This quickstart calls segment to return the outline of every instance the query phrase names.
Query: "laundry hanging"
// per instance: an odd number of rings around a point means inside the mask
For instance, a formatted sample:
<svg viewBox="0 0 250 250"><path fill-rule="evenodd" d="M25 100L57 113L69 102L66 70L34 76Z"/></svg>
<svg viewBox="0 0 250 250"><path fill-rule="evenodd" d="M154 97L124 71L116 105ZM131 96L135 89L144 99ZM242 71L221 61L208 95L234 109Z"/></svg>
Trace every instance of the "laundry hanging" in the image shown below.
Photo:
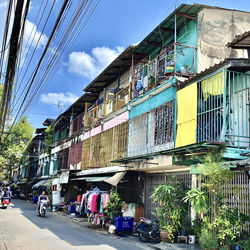
<svg viewBox="0 0 250 250"><path fill-rule="evenodd" d="M202 91L205 102L209 97L211 95L215 96L216 95L222 95L223 93L223 72L218 73L202 81Z"/></svg>
<svg viewBox="0 0 250 250"><path fill-rule="evenodd" d="M197 109L197 83L194 83L178 91L177 92L177 128L176 147L179 147L188 145L196 142L196 131Z"/></svg>

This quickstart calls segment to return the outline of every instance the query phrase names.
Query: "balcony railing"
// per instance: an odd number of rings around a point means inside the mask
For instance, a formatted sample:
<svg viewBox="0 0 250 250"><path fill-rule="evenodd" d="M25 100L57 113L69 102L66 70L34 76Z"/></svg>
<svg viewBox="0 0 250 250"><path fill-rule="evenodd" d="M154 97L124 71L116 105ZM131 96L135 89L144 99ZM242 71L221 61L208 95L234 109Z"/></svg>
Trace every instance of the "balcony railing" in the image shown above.
<svg viewBox="0 0 250 250"><path fill-rule="evenodd" d="M129 87L127 87L115 93L108 93L107 98L104 102L96 106L93 106L88 109L84 116L84 126L88 126L93 124L95 123L109 114L110 114L120 109L126 105L129 101Z"/></svg>
<svg viewBox="0 0 250 250"><path fill-rule="evenodd" d="M194 47L178 43L177 45L172 44L168 47L164 49L152 60L148 60L148 58L144 58L141 62L139 62L133 67L132 86L131 99L135 98L138 96L159 85L173 75L182 76L188 77L193 75L196 71L196 48Z"/></svg>
<svg viewBox="0 0 250 250"><path fill-rule="evenodd" d="M250 124L249 120L250 114L249 108L250 98L249 92L250 84L250 75L240 72L226 71L223 76L223 72L215 74L202 81L198 82L198 102L197 125L197 135L196 133L197 142L210 141L226 142L231 146L241 148L249 148L250 144Z"/></svg>

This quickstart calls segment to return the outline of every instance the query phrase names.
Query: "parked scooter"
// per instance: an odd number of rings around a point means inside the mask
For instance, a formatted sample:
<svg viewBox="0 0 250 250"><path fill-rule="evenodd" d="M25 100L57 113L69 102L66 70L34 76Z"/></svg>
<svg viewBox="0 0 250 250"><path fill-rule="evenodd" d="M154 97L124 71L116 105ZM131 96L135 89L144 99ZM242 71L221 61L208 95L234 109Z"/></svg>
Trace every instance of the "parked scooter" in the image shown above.
<svg viewBox="0 0 250 250"><path fill-rule="evenodd" d="M39 216L41 216L45 217L48 204L48 201L46 200L41 200L40 203L40 207L38 211Z"/></svg>
<svg viewBox="0 0 250 250"><path fill-rule="evenodd" d="M3 208L7 209L9 205L10 201L10 198L6 197L3 197L2 200L2 208Z"/></svg>
<svg viewBox="0 0 250 250"><path fill-rule="evenodd" d="M156 241L160 241L160 235L159 222L156 220L147 219L142 217L141 217L139 222L136 227L136 230L138 233L139 240L142 242L146 242L150 240L151 239Z"/></svg>

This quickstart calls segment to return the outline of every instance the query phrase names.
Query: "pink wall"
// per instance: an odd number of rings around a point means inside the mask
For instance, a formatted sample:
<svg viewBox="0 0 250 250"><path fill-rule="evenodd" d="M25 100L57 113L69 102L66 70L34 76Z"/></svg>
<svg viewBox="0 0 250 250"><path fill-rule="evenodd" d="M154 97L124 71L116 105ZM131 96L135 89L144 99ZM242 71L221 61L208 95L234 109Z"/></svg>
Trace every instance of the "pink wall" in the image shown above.
<svg viewBox="0 0 250 250"><path fill-rule="evenodd" d="M127 121L129 116L129 111L126 111L120 115L104 123L104 124L92 129L84 134L83 136L83 140L85 140L102 132L112 128L122 123Z"/></svg>

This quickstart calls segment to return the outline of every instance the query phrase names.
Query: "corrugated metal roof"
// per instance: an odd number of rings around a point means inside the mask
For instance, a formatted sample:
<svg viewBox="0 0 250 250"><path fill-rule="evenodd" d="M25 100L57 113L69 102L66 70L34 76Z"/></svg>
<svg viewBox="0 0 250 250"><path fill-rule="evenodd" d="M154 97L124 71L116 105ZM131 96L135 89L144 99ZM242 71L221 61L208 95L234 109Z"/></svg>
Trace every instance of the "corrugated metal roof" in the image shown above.
<svg viewBox="0 0 250 250"><path fill-rule="evenodd" d="M65 111L60 115L57 118L54 123L54 124L58 123L58 122L62 117L68 119L69 119L72 114L79 114L84 112L84 105L87 101L87 103L91 103L95 102L95 101L98 97L98 95L94 93L86 93L79 98Z"/></svg>
<svg viewBox="0 0 250 250"><path fill-rule="evenodd" d="M230 47L235 49L239 49L250 48L250 31L248 31L240 35L237 35L233 40L233 41L227 44L227 47Z"/></svg>
<svg viewBox="0 0 250 250"><path fill-rule="evenodd" d="M39 186L43 186L43 184L47 182L47 178L46 180L40 180L39 182L32 186L32 189L35 189L41 187Z"/></svg>
<svg viewBox="0 0 250 250"><path fill-rule="evenodd" d="M86 92L98 93L101 91L110 84L114 81L122 74L127 70L130 68L132 61L132 55L135 45L131 45L126 49L101 73L83 90ZM140 59L140 56L136 55L134 55L136 59Z"/></svg>
<svg viewBox="0 0 250 250"><path fill-rule="evenodd" d="M177 29L183 26L187 18L187 16L191 18L196 18L197 13L203 9L203 6L198 5L194 5L182 4L174 11L155 28L151 33L138 44L134 50L137 53L148 54L155 50L155 47L161 47L162 41L162 40L166 40L170 36L174 37L174 30L175 22L174 17L176 13L177 15L177 19L176 17L177 25Z"/></svg>
<svg viewBox="0 0 250 250"><path fill-rule="evenodd" d="M112 177L113 176L100 176L96 177L86 177L74 178L70 180L77 180L75 181L80 180L78 181L82 180L85 180L87 182L101 182L106 180Z"/></svg>
<svg viewBox="0 0 250 250"><path fill-rule="evenodd" d="M206 76L207 76L218 70L223 67L233 69L240 72L244 72L249 71L250 67L250 59L240 58L226 58L226 59L217 64L216 64L209 68L204 70L197 74L191 77L185 81L179 84L180 87L182 87L190 83L197 81L199 81Z"/></svg>

